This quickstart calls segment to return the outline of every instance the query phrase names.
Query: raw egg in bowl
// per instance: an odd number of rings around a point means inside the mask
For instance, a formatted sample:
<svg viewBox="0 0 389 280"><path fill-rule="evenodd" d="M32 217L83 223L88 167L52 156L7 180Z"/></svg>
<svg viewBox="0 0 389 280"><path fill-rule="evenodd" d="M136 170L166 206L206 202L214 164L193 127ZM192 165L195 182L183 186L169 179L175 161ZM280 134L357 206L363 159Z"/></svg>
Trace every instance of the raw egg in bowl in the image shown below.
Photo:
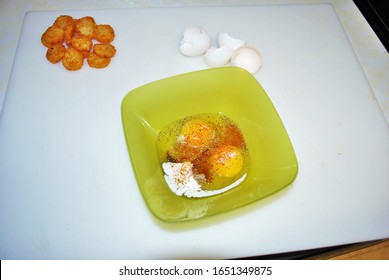
<svg viewBox="0 0 389 280"><path fill-rule="evenodd" d="M123 99L121 108L123 128L129 155L138 186L149 209L158 218L167 222L180 222L198 219L223 213L257 201L277 192L291 183L296 177L298 170L296 155L286 130L273 104L258 81L247 71L238 67L228 66L187 73L152 82L132 90ZM174 181L177 170L191 173L198 184L197 189L175 188L169 182ZM176 187L182 181L175 181Z"/></svg>

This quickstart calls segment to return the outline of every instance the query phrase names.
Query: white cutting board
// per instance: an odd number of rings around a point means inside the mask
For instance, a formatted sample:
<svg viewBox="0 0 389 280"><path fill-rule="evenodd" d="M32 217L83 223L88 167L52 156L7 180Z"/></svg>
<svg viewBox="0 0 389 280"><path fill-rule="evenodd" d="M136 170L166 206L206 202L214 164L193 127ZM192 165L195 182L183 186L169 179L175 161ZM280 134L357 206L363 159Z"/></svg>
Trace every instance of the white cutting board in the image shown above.
<svg viewBox="0 0 389 280"><path fill-rule="evenodd" d="M234 258L285 252L389 237L389 129L350 44L331 5L282 5L276 6L60 11L31 12L26 14L10 79L0 124L0 259L123 259ZM128 155L122 130L120 104L126 93L138 86L165 77L194 70L207 68L201 58L188 58L181 55L178 49L183 30L190 24L202 25L211 36L214 44L217 32L226 32L258 48L263 55L264 66L255 76L265 89L279 113L294 145L299 163L299 175L291 186L271 197L238 210L197 222L182 224L166 224L154 218L146 207L136 184ZM115 29L117 54L108 68L99 70L86 67L76 72L68 72L60 65L53 65L45 60L45 49L40 42L41 33L61 14L69 14L76 18L88 15L93 16L97 22L111 24Z"/></svg>

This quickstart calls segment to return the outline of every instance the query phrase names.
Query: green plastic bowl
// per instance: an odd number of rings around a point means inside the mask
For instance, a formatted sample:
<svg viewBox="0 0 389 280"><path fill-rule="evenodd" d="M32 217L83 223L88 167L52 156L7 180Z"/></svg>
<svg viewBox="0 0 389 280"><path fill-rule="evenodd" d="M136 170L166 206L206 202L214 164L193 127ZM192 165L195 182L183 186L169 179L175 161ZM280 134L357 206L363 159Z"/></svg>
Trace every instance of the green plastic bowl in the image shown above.
<svg viewBox="0 0 389 280"><path fill-rule="evenodd" d="M264 90L255 78L245 70L235 67L221 67L182 74L156 81L137 88L129 92L122 101L122 119L125 137L129 154L138 185L146 203L153 214L162 220L168 222L180 222L198 219L218 214L235 209L259 200L276 192L290 184L296 177L298 170L298 165L295 153L289 137L277 112ZM156 139L161 129L172 122L194 114L222 113L232 119L240 128L247 144L249 155L249 167L246 179L237 187L225 193L205 198L192 198L180 197L172 193L165 181L163 171L158 157Z"/></svg>

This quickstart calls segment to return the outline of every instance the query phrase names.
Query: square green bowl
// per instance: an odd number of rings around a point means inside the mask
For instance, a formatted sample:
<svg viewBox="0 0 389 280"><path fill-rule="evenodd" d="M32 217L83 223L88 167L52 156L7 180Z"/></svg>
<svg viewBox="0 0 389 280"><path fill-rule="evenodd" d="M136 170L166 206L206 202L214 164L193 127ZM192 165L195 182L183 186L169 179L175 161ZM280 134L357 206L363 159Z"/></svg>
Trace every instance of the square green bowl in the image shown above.
<svg viewBox="0 0 389 280"><path fill-rule="evenodd" d="M259 200L276 192L290 184L296 177L298 170L297 160L292 144L280 118L272 103L258 81L249 73L241 68L233 67L220 67L183 74L156 81L137 88L128 93L122 101L122 119L125 137L129 154L138 185L146 203L153 214L162 220L168 222L180 222L198 219L218 214L235 209ZM249 154L249 167L247 177L238 187L219 195L202 198L188 198L178 196L172 193L165 181L163 171L158 157L156 139L161 129L171 122L196 114L211 114L220 113L226 115L238 125L245 138Z"/></svg>

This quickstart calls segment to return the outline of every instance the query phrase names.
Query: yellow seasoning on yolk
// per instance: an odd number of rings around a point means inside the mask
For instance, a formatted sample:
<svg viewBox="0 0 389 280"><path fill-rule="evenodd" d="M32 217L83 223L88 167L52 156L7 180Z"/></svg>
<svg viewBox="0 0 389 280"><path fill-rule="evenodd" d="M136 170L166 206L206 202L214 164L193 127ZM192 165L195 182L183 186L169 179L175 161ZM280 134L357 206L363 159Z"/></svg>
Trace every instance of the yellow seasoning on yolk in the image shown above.
<svg viewBox="0 0 389 280"><path fill-rule="evenodd" d="M213 154L210 158L210 162L211 168L213 173L225 177L232 177L238 174L242 168L244 164L244 158L242 154L239 149L235 146L222 146L217 148Z"/></svg>
<svg viewBox="0 0 389 280"><path fill-rule="evenodd" d="M215 130L209 122L199 119L190 120L184 124L181 130L181 134L184 138L185 143L193 147L207 147L212 141L215 137Z"/></svg>

